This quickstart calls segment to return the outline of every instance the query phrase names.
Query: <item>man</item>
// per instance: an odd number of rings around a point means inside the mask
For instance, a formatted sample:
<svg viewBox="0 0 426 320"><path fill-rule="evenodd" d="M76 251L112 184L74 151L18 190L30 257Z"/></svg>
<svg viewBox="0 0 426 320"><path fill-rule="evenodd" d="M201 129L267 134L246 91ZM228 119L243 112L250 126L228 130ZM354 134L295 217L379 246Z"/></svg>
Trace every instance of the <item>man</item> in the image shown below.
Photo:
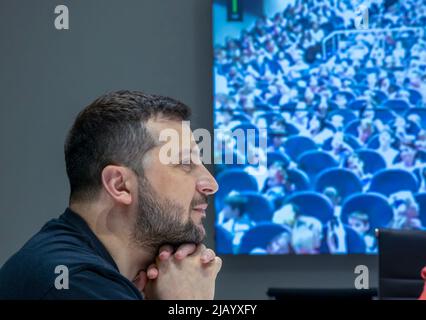
<svg viewBox="0 0 426 320"><path fill-rule="evenodd" d="M364 212L360 211L355 211L350 213L348 217L348 225L362 238L365 243L366 249L366 253L377 253L377 246L376 239L371 229L370 222L370 218L368 214Z"/></svg>
<svg viewBox="0 0 426 320"><path fill-rule="evenodd" d="M191 133L186 139L182 131L190 130L183 121L189 119L190 111L187 106L170 98L128 91L118 91L101 96L79 114L65 142L65 162L71 190L69 206L63 215L49 222L14 255L7 261L0 271L0 299L142 299L142 293L146 299L213 299L216 276L221 266L221 260L201 243L206 234L202 222L206 214L207 196L214 194L219 186L197 157L198 150ZM179 141L188 140L189 153L176 145L172 145L170 158L177 161L166 161L161 153L164 143L160 137L166 129L178 132Z"/></svg>

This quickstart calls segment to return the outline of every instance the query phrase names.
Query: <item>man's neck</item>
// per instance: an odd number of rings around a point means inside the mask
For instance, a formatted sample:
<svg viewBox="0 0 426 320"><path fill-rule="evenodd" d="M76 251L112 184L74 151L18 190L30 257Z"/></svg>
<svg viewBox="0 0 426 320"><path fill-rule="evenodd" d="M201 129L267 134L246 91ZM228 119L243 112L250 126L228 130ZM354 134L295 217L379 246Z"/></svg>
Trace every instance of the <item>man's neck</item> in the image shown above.
<svg viewBox="0 0 426 320"><path fill-rule="evenodd" d="M131 234L132 230L128 218L129 214L122 212L122 210L113 208L107 209L105 206L96 204L70 204L70 208L76 213L84 219L92 231L110 254L117 266L121 274L131 281L135 279L141 270L145 270L154 261L156 253L154 249L138 247L132 240Z"/></svg>

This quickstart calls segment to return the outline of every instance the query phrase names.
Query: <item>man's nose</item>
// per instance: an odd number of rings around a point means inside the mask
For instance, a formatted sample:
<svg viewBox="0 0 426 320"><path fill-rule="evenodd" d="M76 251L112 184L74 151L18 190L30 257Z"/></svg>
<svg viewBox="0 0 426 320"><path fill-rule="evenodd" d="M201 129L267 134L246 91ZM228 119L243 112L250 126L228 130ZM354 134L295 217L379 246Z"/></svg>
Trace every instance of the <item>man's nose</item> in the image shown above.
<svg viewBox="0 0 426 320"><path fill-rule="evenodd" d="M197 191L198 191L203 194L207 195L211 195L217 192L217 191L219 187L215 179L205 167L203 165L203 173L200 177L197 182Z"/></svg>

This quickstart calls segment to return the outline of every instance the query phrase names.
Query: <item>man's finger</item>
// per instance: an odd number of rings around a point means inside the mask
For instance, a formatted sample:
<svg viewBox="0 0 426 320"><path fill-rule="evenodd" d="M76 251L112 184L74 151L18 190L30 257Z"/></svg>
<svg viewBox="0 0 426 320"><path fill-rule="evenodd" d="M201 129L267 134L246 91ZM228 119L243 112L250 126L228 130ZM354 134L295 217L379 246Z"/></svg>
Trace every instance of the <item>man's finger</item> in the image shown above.
<svg viewBox="0 0 426 320"><path fill-rule="evenodd" d="M183 244L182 246L181 244L174 254L174 257L179 260L181 260L186 257L192 254L196 251L196 247L197 248L195 244Z"/></svg>
<svg viewBox="0 0 426 320"><path fill-rule="evenodd" d="M173 254L174 250L174 248L170 245L162 245L159 250L159 254L158 256L160 260L166 260Z"/></svg>
<svg viewBox="0 0 426 320"><path fill-rule="evenodd" d="M133 281L133 283L137 288L141 293L143 291L146 285L148 280L147 277L147 273L144 271L140 271L136 278Z"/></svg>
<svg viewBox="0 0 426 320"><path fill-rule="evenodd" d="M151 264L147 269L146 275L147 273L147 278L150 280L155 280L158 276L159 272L157 266L155 264Z"/></svg>
<svg viewBox="0 0 426 320"><path fill-rule="evenodd" d="M201 261L204 265L205 264L209 263L214 260L216 256L215 252L211 249L208 248L204 250L201 255Z"/></svg>
<svg viewBox="0 0 426 320"><path fill-rule="evenodd" d="M205 245L201 243L202 244L197 245L196 249L195 254L201 254L206 248L206 246Z"/></svg>
<svg viewBox="0 0 426 320"><path fill-rule="evenodd" d="M221 270L222 264L222 259L219 257L217 256L214 258L216 267L217 273Z"/></svg>

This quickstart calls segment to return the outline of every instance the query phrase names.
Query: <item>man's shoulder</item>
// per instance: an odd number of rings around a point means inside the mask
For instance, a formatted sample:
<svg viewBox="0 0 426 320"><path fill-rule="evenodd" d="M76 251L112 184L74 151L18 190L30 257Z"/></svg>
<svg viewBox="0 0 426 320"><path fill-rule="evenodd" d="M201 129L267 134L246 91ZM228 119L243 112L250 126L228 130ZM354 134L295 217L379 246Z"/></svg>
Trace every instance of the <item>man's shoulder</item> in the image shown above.
<svg viewBox="0 0 426 320"><path fill-rule="evenodd" d="M27 269L34 268L39 270L53 266L62 265L69 265L70 269L79 265L86 264L102 265L108 267L109 265L101 256L97 255L93 248L89 238L59 218L60 219L53 219L46 223L31 239L27 241L21 249L13 255L5 265L10 264L20 264Z"/></svg>
<svg viewBox="0 0 426 320"><path fill-rule="evenodd" d="M47 295L54 298L55 282L62 277L68 277L71 287L75 289L67 292L70 297L76 292L84 294L84 286L82 282L86 281L89 286L92 278L94 292L101 287L102 282L117 282L125 283L118 271L102 257L94 251L89 238L59 218L51 220L43 226L41 230L37 233L17 252L6 262L0 270L0 298L21 299L42 299Z"/></svg>

